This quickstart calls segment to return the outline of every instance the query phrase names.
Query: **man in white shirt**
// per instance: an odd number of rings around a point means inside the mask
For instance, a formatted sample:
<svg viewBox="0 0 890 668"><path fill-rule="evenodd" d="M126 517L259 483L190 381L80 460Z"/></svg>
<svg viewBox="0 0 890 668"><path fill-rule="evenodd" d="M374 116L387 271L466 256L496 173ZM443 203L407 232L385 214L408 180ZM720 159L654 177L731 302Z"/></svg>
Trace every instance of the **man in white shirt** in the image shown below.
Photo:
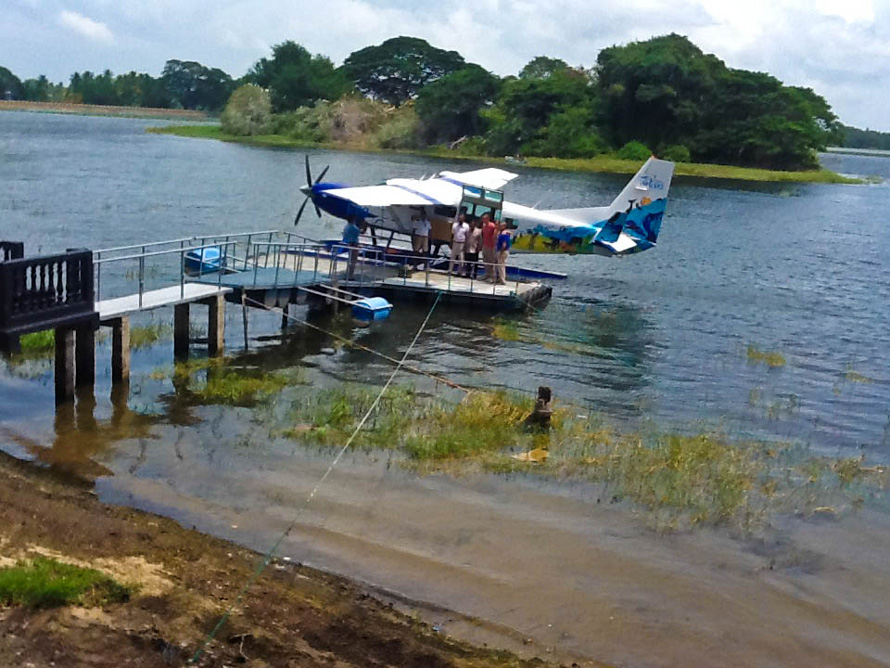
<svg viewBox="0 0 890 668"><path fill-rule="evenodd" d="M431 229L431 224L425 212L422 209L418 215L413 217L413 250L417 253L427 254L429 250L429 237Z"/></svg>
<svg viewBox="0 0 890 668"><path fill-rule="evenodd" d="M457 266L457 274L463 273L464 268L466 243L470 232L468 223L466 221L466 214L460 213L457 219L452 226L452 237L451 258L449 264L449 272L453 272L456 264Z"/></svg>

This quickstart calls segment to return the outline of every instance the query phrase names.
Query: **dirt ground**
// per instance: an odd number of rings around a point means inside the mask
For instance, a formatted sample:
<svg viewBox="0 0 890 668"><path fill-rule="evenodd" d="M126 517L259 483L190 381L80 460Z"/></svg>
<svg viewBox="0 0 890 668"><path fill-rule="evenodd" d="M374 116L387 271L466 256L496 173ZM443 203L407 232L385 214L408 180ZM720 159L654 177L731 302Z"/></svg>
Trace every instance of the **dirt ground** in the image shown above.
<svg viewBox="0 0 890 668"><path fill-rule="evenodd" d="M88 483L60 476L0 453L0 566L39 553L102 570L123 583L139 587L128 602L92 609L72 607L36 611L0 606L0 666L45 667L186 666L257 567L259 555L234 545L187 529L163 517L99 503ZM368 595L349 581L294 564L275 561L255 583L194 666L271 666L382 667L545 666L540 660L524 661L508 653L473 647L441 635L423 623Z"/></svg>

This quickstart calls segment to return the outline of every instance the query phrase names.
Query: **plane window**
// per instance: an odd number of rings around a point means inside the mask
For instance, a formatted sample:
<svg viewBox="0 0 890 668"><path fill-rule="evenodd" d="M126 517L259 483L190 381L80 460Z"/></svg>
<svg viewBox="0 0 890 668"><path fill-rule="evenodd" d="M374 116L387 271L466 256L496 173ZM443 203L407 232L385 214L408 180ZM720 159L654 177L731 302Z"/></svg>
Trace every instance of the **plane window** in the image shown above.
<svg viewBox="0 0 890 668"><path fill-rule="evenodd" d="M455 217L457 211L455 207L439 206L434 206L434 215L442 217L451 218Z"/></svg>

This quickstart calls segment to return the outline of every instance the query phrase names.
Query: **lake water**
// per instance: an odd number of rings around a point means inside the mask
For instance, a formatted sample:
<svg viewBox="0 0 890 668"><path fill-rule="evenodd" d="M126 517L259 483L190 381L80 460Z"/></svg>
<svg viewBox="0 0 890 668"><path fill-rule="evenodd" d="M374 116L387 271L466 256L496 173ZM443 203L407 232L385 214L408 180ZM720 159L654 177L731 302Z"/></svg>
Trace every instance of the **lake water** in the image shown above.
<svg viewBox="0 0 890 668"><path fill-rule="evenodd" d="M502 341L491 336L493 315L439 308L408 360L466 384L532 389L541 384L617 423L675 429L717 427L731 437L800 442L814 453L890 463L890 317L888 311L887 181L859 186L734 183L676 178L657 249L622 260L584 257L518 258L524 264L566 272L547 308L516 318L521 341ZM585 485L500 477L417 477L390 466L386 457L354 455L336 472L283 548L296 559L349 575L395 595L430 603L427 613L450 633L505 643L531 638L523 652L628 665L701 664L721 655L720 665L890 664L890 585L886 573L890 536L886 511L878 504L837 522L786 521L760 548L715 530L667 537L655 534L623 507L601 507ZM100 345L96 401L54 414L50 368L38 364L0 374L0 446L10 452L94 475L103 498L154 510L259 549L268 547L328 464L329 454L303 451L282 440L242 446L252 427L250 411L190 407L150 372L170 362L170 341L134 353L130 395L110 398L108 343ZM185 236L290 227L301 196L303 153L146 134L153 121L12 113L0 114L0 238L24 241L29 254L79 246L96 248ZM278 317L252 314L250 362L272 370L310 364L321 382L382 382L392 368L355 349L323 354L332 341L301 330L281 341ZM521 169L506 196L521 203L561 208L609 202L627 177ZM358 184L474 167L470 162L309 150L315 172L330 164L327 179ZM390 321L368 332L342 332L388 354L401 356L428 309L398 304ZM835 154L824 156L825 166L843 173L890 178L890 159ZM309 208L299 226L307 237L336 236L342 223L316 218ZM774 369L749 358L748 348L782 353L785 364ZM228 353L238 355L240 312L230 307Z"/></svg>

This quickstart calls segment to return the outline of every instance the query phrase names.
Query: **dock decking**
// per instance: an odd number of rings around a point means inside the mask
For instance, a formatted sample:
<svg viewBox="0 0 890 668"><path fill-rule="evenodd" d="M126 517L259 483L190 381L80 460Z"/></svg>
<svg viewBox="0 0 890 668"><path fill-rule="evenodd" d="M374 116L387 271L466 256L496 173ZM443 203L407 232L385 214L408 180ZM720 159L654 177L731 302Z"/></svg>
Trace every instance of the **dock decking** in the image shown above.
<svg viewBox="0 0 890 668"><path fill-rule="evenodd" d="M95 303L96 310L99 314L99 321L103 322L140 312L168 306L175 306L225 295L233 290L229 287L190 282L186 282L183 286L176 285L156 290L142 292L140 304L140 294L135 294L99 301Z"/></svg>

